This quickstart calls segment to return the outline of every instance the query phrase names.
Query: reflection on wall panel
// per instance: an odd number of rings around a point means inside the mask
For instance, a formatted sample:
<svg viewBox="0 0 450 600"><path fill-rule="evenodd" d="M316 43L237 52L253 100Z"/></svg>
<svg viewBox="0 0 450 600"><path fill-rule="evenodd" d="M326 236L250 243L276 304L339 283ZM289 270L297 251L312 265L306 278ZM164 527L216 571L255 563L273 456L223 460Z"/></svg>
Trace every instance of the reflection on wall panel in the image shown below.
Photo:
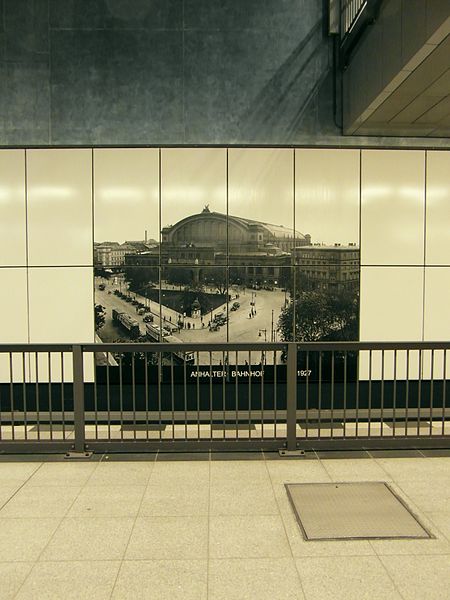
<svg viewBox="0 0 450 600"><path fill-rule="evenodd" d="M187 149L161 149L161 216L162 238L161 258L163 263L170 259L171 264L185 260L194 264L196 256L181 256L174 254L175 247L192 243L202 247L205 254L209 248L226 250L226 149L202 148L191 148ZM176 229L172 227L181 220L201 213L199 218L185 223Z"/></svg>
<svg viewBox="0 0 450 600"><path fill-rule="evenodd" d="M361 230L361 265L421 265L424 261L424 216L425 198L424 187L425 155L424 151L370 150L362 150Z"/></svg>
<svg viewBox="0 0 450 600"><path fill-rule="evenodd" d="M363 267L361 271L360 330L360 341L396 341L401 342L422 341L423 290L423 268L417 267ZM372 356L372 378L380 379L382 375L382 364L380 352ZM367 379L369 375L369 353L363 352L360 359L360 379ZM409 378L416 378L418 374L418 354L411 351L409 363ZM405 377L407 368L406 353L398 356L397 369L397 378ZM385 356L384 378L392 378L394 373L393 355L389 354Z"/></svg>
<svg viewBox="0 0 450 600"><path fill-rule="evenodd" d="M296 181L295 227L302 232L311 234L311 242L332 245L338 243L342 245L354 244L359 245L359 204L360 182L360 150L314 149L296 149L295 173Z"/></svg>
<svg viewBox="0 0 450 600"><path fill-rule="evenodd" d="M427 155L426 228L426 264L433 265L450 265L450 152L437 152L429 151Z"/></svg>
<svg viewBox="0 0 450 600"><path fill-rule="evenodd" d="M133 149L99 149L94 151L94 242L103 244L96 247L96 263L108 265L123 265L125 255L131 253L144 250L143 243L147 242L154 245L159 241L160 230L159 217L159 149ZM135 242L134 246L125 242Z"/></svg>
<svg viewBox="0 0 450 600"><path fill-rule="evenodd" d="M25 196L25 152L21 150L0 150L0 266L26 266L26 219Z"/></svg>
<svg viewBox="0 0 450 600"><path fill-rule="evenodd" d="M228 212L230 216L239 217L253 221L260 221L271 226L267 233L261 228L249 231L248 235L254 235L259 247L260 252L272 252L274 246L283 251L289 251L293 245L294 209L293 170L293 150L283 149L229 149L229 189ZM238 260L236 244L247 231L243 234L234 222L230 220L229 228L230 264ZM249 242L251 240L242 239L242 245Z"/></svg>
<svg viewBox="0 0 450 600"><path fill-rule="evenodd" d="M1 328L0 343L28 343L27 288L27 274L25 268L0 268L0 279L1 299L0 303L2 319L1 322ZM18 382L22 381L27 372L27 364L23 365L22 355L16 354L13 355L13 361L11 366L8 356L0 354L0 382L9 382L11 379L11 369L12 371L12 380Z"/></svg>
<svg viewBox="0 0 450 600"><path fill-rule="evenodd" d="M60 149L56 150L27 150L27 200L28 222L28 258L30 266L92 265L92 190L91 173L92 169L91 150L85 149L75 150Z"/></svg>
<svg viewBox="0 0 450 600"><path fill-rule="evenodd" d="M92 308L93 290L92 268L86 267L73 267L69 268L29 268L29 305L30 343L88 343L94 341L94 320ZM61 362L60 355L54 354L51 361L51 375L52 381L60 381L61 375ZM45 381L49 373L47 355L41 355L38 364L39 381ZM64 363L65 381L71 380L71 357L67 356ZM92 380L92 365L88 364L86 372L87 381ZM31 377L34 381L36 367L35 362L31 360Z"/></svg>

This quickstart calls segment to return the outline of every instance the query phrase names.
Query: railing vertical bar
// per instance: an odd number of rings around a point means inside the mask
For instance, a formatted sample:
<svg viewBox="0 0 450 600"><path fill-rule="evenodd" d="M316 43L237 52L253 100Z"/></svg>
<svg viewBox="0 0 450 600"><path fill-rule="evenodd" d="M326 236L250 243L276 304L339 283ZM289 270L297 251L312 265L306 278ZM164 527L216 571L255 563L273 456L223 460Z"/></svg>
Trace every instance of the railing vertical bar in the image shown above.
<svg viewBox="0 0 450 600"><path fill-rule="evenodd" d="M148 373L148 352L144 352L144 391L145 413L146 435L146 440L148 441L150 436L149 435L149 396ZM159 435L160 440L161 438L162 432L160 428Z"/></svg>
<svg viewBox="0 0 450 600"><path fill-rule="evenodd" d="M371 418L372 398L372 370L373 364L372 366L373 357L372 350L369 350L369 378L368 401L368 436L370 439L371 435Z"/></svg>
<svg viewBox="0 0 450 600"><path fill-rule="evenodd" d="M394 350L394 370L393 393L393 437L397 436L396 435L396 416L397 394L397 350Z"/></svg>
<svg viewBox="0 0 450 600"><path fill-rule="evenodd" d="M321 418L322 396L322 351L319 351L319 369L318 378L319 376L318 385L318 419L317 436L320 440L321 434Z"/></svg>
<svg viewBox="0 0 450 600"><path fill-rule="evenodd" d="M171 359L170 368L171 395L171 409L172 431L172 439L175 440L175 400L174 377L174 356L172 352L170 355ZM159 360L160 354L158 354L158 362ZM158 395L160 398L160 394L158 391ZM159 382L159 375L158 380Z"/></svg>
<svg viewBox="0 0 450 600"><path fill-rule="evenodd" d="M381 364L382 362L381 371L381 406L380 429L380 434L382 438L384 434L384 405L385 383L385 352L383 349L381 352Z"/></svg>
<svg viewBox="0 0 450 600"><path fill-rule="evenodd" d="M432 350L431 353L431 371L430 394L430 422L429 435L432 436L433 432L432 433L433 425L433 405L434 383L434 350Z"/></svg>
<svg viewBox="0 0 450 600"><path fill-rule="evenodd" d="M409 365L410 361L409 356L409 350L406 350L406 377L405 396L406 394L405 403L405 428L404 435L408 437L408 430L409 410L409 372L410 370Z"/></svg>
<svg viewBox="0 0 450 600"><path fill-rule="evenodd" d="M40 408L39 385L39 373L38 354L39 353L35 352L35 368L36 380L35 384L36 396L36 418L37 434L37 438L40 442L41 437L40 418Z"/></svg>
<svg viewBox="0 0 450 600"><path fill-rule="evenodd" d="M28 425L27 404L27 395L26 372L26 357L25 352L22 352L22 394L23 404L24 422L25 440L28 440Z"/></svg>
<svg viewBox="0 0 450 600"><path fill-rule="evenodd" d="M261 393L261 438L264 439L264 376L265 358L265 354L263 351L261 354L261 387L260 385Z"/></svg>
<svg viewBox="0 0 450 600"><path fill-rule="evenodd" d="M13 377L13 356L12 352L9 352L9 376L10 382L9 386L10 396L10 401L11 423L11 430L12 440L15 440L15 417L14 400Z"/></svg>
<svg viewBox="0 0 450 600"><path fill-rule="evenodd" d="M306 377L305 388L306 386L305 393L305 426L306 428L305 433L305 437L308 438L309 436L309 350L306 353Z"/></svg>
<svg viewBox="0 0 450 600"><path fill-rule="evenodd" d="M423 358L422 351L423 350L419 349L419 370L418 377L419 375L418 384L418 399L417 422L417 436L420 436L420 429L421 419L422 411L421 413L422 390L422 372Z"/></svg>
<svg viewBox="0 0 450 600"><path fill-rule="evenodd" d="M162 376L162 358L163 356L161 352L158 353L157 377L157 394L158 402L157 400L158 410L160 410L161 405L162 393L161 388ZM171 352L172 368L172 383L173 381L173 355ZM160 324L161 322L161 314L162 308L160 305Z"/></svg>
<svg viewBox="0 0 450 600"><path fill-rule="evenodd" d="M239 402L238 381L239 377L238 376L239 365L238 364L238 352L236 349L235 354L235 383L234 387L235 397L235 418L236 434L236 438L239 438Z"/></svg>
<svg viewBox="0 0 450 600"><path fill-rule="evenodd" d="M161 364L160 368L158 365L158 391L159 389L158 396L158 414L159 434L159 439L161 439L162 433L162 401L161 386L161 382L163 375L162 355L160 355L161 359Z"/></svg>
<svg viewBox="0 0 450 600"><path fill-rule="evenodd" d="M222 375L222 392L221 390L222 398L222 421L223 425L222 434L222 438L224 439L226 434L225 427L226 423L225 404L225 392L223 382L223 375L225 368L225 355L223 350L222 352L222 360L218 362L220 362L222 366L221 365Z"/></svg>
<svg viewBox="0 0 450 600"><path fill-rule="evenodd" d="M66 438L66 429L65 406L65 386L64 363L64 353L60 351L60 357L61 379L61 398L62 420L62 436L65 441Z"/></svg>
<svg viewBox="0 0 450 600"><path fill-rule="evenodd" d="M297 425L297 344L294 342L288 342L287 347L287 407L286 411L287 429L287 451L293 451L297 449L297 433L296 429Z"/></svg>
<svg viewBox="0 0 450 600"><path fill-rule="evenodd" d="M123 366L122 355L121 353L119 356L119 392L120 426L120 437L123 441L123 374L122 370Z"/></svg>
<svg viewBox="0 0 450 600"><path fill-rule="evenodd" d="M199 364L199 354L198 350L196 354L197 372L196 382L197 404L197 438L199 439L201 438L200 419L200 387Z"/></svg>
<svg viewBox="0 0 450 600"><path fill-rule="evenodd" d="M209 400L210 422L210 437L212 438L214 437L213 422L213 396L212 373L212 353L213 352L209 351Z"/></svg>
<svg viewBox="0 0 450 600"><path fill-rule="evenodd" d="M111 440L111 406L110 383L110 374L109 353L106 353L106 389L107 411L107 420L108 440Z"/></svg>
<svg viewBox="0 0 450 600"><path fill-rule="evenodd" d="M274 350L274 435L274 439L277 439L277 423L278 419L277 410L277 397L278 399L277 388L278 384L277 380L278 362L278 357L277 352L278 351Z"/></svg>
<svg viewBox="0 0 450 600"><path fill-rule="evenodd" d="M344 363L343 367L344 371L343 376L344 376L343 383L343 437L346 438L347 436L346 432L347 418L347 361L347 352L348 351L344 350Z"/></svg>
<svg viewBox="0 0 450 600"><path fill-rule="evenodd" d="M93 363L93 370L94 402L94 419L95 417L94 431L95 439L98 440L99 438L99 430L98 407L98 385L97 376L96 359L96 355L94 351L91 356Z"/></svg>
<svg viewBox="0 0 450 600"><path fill-rule="evenodd" d="M53 440L53 426L52 405L52 381L51 358L51 354L52 353L48 352L48 400L49 418L50 440Z"/></svg>
<svg viewBox="0 0 450 600"><path fill-rule="evenodd" d="M248 437L250 440L251 436L251 398L252 394L251 381L251 371L252 373L251 364L252 366L251 357L251 352L249 349L248 370Z"/></svg>
<svg viewBox="0 0 450 600"><path fill-rule="evenodd" d="M332 360L331 367L331 386L330 411L330 415L331 419L330 424L330 435L332 439L334 436L334 398L335 390L334 385L335 385L334 381L335 377L335 353L336 352L332 351L332 357L331 355Z"/></svg>
<svg viewBox="0 0 450 600"><path fill-rule="evenodd" d="M359 370L360 364L360 352L358 351L356 355L356 379L355 402L355 437L357 438L359 433L358 428L359 430L359 411L360 389L360 374Z"/></svg>
<svg viewBox="0 0 450 600"><path fill-rule="evenodd" d="M184 405L184 419L185 439L189 438L188 437L187 412L187 386L186 363L186 356L184 352L183 354L183 383Z"/></svg>
<svg viewBox="0 0 450 600"><path fill-rule="evenodd" d="M136 409L136 391L135 368L135 352L132 352L131 357L131 375L132 397L133 421L133 437L135 441L137 437Z"/></svg>
<svg viewBox="0 0 450 600"><path fill-rule="evenodd" d="M442 409L442 435L445 435L445 430L446 408L446 355L446 349L444 349L443 356L443 386Z"/></svg>
<svg viewBox="0 0 450 600"><path fill-rule="evenodd" d="M75 452L83 453L85 449L85 414L84 391L83 358L83 351L81 345L77 345L72 347L73 369L73 399L74 421L74 440Z"/></svg>

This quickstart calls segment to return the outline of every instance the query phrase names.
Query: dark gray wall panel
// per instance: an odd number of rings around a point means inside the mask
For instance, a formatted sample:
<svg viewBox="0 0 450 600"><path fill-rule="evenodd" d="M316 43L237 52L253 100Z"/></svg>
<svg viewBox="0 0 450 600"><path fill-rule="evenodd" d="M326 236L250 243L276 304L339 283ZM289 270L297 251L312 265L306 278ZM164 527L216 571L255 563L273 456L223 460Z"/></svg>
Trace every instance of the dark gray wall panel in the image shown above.
<svg viewBox="0 0 450 600"><path fill-rule="evenodd" d="M0 145L20 145L47 144L49 139L49 109L50 103L49 82L49 70L47 64L36 63L32 64L16 63L4 63L0 64L1 91L0 96Z"/></svg>
<svg viewBox="0 0 450 600"><path fill-rule="evenodd" d="M180 32L170 31L74 31L52 31L52 67L51 78L52 100L52 143L101 143L114 144L175 143L183 138L182 81L182 37Z"/></svg>

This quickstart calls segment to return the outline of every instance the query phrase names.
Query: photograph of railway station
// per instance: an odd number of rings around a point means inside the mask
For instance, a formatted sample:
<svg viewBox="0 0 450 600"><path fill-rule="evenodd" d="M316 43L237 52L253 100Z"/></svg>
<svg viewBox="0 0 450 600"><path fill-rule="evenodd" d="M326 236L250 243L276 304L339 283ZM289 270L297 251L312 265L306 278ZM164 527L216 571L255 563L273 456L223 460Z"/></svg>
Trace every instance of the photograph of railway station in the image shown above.
<svg viewBox="0 0 450 600"><path fill-rule="evenodd" d="M359 174L350 172L345 164L331 163L327 174L310 156L298 154L295 171L292 162L292 153L283 150L211 149L163 149L160 153L136 154L134 162L109 164L117 158L113 151L98 157L106 164L99 163L94 198L95 221L94 236L95 314L97 340L105 342L136 341L174 343L357 340L359 335ZM183 359L193 363L198 358L188 352ZM354 157L344 153L345 162Z"/></svg>

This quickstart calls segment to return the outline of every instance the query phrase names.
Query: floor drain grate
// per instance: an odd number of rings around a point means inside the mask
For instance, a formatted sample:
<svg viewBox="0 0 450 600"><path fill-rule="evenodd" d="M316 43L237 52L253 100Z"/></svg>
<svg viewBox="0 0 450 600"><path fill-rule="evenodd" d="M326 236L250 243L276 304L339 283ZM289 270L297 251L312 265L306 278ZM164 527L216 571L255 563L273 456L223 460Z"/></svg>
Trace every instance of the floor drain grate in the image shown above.
<svg viewBox="0 0 450 600"><path fill-rule="evenodd" d="M300 526L305 540L390 539L409 538L413 539L433 537L404 503L385 482L367 482L345 483L285 484L288 496Z"/></svg>

